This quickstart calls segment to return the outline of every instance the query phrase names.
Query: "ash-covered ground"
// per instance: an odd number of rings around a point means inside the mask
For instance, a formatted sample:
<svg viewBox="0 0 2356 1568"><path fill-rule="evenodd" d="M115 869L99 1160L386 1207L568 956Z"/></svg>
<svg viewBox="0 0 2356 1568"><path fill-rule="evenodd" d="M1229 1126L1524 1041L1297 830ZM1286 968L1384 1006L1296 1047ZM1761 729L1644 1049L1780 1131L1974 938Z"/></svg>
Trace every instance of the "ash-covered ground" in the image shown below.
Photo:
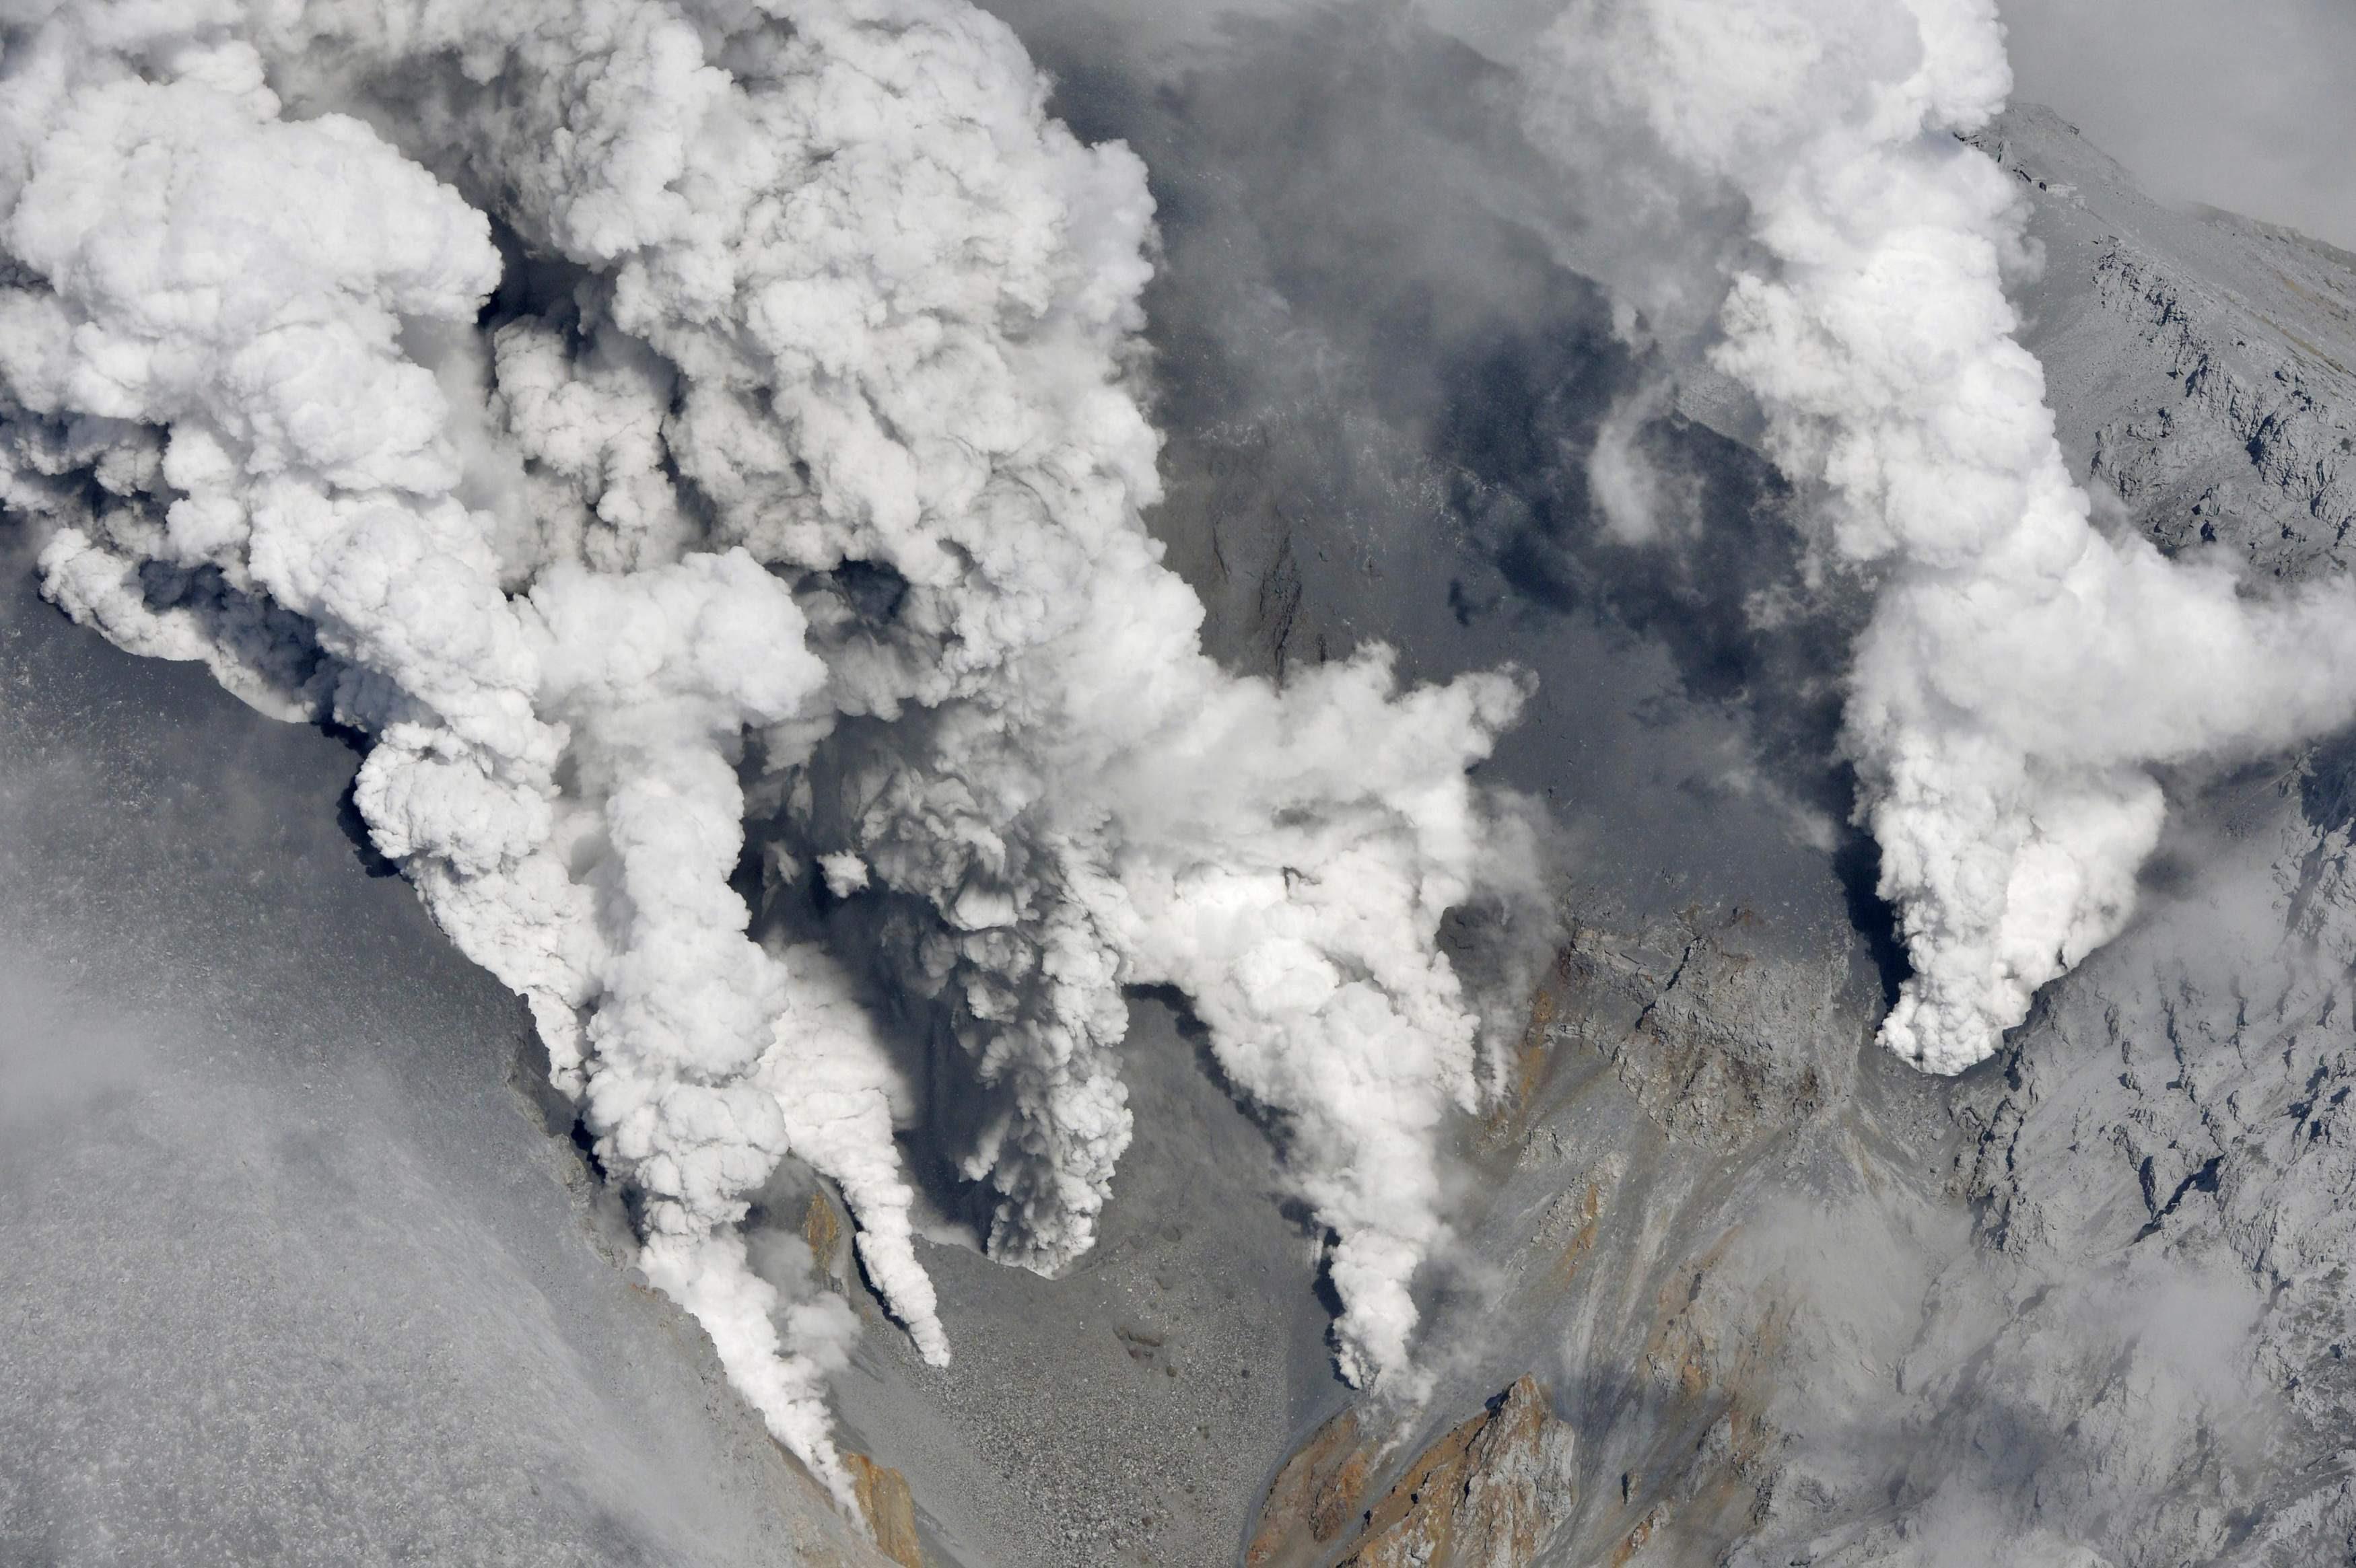
<svg viewBox="0 0 2356 1568"><path fill-rule="evenodd" d="M1301 1435L1336 1408L1346 1391L1333 1375L1325 1337L1330 1300L1319 1292L1312 1239L1281 1202L1269 1142L1215 1082L1199 1047L1163 1000L1142 997L1134 1005L1123 1070L1141 1131L1124 1159L1099 1245L1072 1272L1054 1281L1003 1267L952 1244L922 1251L941 1291L958 1359L944 1371L926 1368L896 1331L869 1332L837 1390L849 1442L919 1478L916 1502L951 1561L1055 1564L1221 1563L1236 1554L1265 1484Z"/></svg>
<svg viewBox="0 0 2356 1568"><path fill-rule="evenodd" d="M0 1291L0 1560L12 1563L732 1563L871 1561L856 1534L743 1408L692 1322L636 1282L613 1244L617 1221L567 1136L544 1125L530 1078L530 1023L516 998L454 953L406 888L345 832L341 800L359 759L333 737L262 719L195 668L126 656L35 598L27 560L11 551L0 638L0 1241L10 1261Z"/></svg>

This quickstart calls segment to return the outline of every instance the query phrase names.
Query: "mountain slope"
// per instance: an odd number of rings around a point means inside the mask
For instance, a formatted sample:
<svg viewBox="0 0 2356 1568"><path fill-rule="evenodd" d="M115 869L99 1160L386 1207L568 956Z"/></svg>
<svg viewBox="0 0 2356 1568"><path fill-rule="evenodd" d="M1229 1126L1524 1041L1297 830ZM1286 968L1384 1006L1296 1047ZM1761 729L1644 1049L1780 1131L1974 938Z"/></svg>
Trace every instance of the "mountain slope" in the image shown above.
<svg viewBox="0 0 2356 1568"><path fill-rule="evenodd" d="M368 865L337 822L356 757L330 737L262 719L191 667L138 660L112 648L34 598L29 562L13 556L0 638L0 1243L10 1261L0 1291L0 1562L733 1565L795 1562L857 1568L883 1562L741 1403L692 1320L631 1278L623 1220L568 1139L572 1112L544 1124L545 1069L519 1002L447 947L405 884Z"/></svg>
<svg viewBox="0 0 2356 1568"><path fill-rule="evenodd" d="M1569 1563L2297 1563L2340 1560L2356 1547L2356 1512L2343 1456L2356 1444L2356 1394L2346 1368L2356 1063L2356 920L2347 884L2356 750L2340 742L2236 773L2187 771L2170 781L2176 824L2135 928L2048 993L2000 1059L1951 1083L1914 1078L1870 1044L1880 1000L1862 939L1826 934L1806 958L1721 901L1665 923L1580 932L1562 951L1530 1019L1527 1115L1467 1151L1494 1195L1471 1245L1503 1278L1463 1325L1465 1355L1440 1407L1410 1416L1370 1496L1495 1388L1536 1370L1578 1435L1577 1474L1541 1560ZM2341 571L2356 394L2356 262L2325 246L2233 218L2162 209L2050 112L2020 107L1981 139L2028 191L2047 263L2020 296L2073 462L2129 526L2170 549L2228 551L2256 582Z"/></svg>

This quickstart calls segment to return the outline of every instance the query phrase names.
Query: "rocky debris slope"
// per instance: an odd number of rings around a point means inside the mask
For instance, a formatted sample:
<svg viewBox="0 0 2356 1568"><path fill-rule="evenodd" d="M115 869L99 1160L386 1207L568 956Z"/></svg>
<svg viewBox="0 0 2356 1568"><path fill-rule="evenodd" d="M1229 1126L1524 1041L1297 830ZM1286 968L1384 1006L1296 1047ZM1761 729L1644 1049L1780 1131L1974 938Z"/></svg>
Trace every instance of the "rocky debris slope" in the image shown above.
<svg viewBox="0 0 2356 1568"><path fill-rule="evenodd" d="M1931 1181L1887 1163L1884 1148L1940 1136L1932 1090L1869 1047L1877 988L1833 932L1813 962L1782 955L1789 940L1739 914L1669 923L1633 933L1577 929L1537 991L1514 1090L1465 1150L1476 1188L1493 1195L1464 1246L1474 1265L1436 1304L1435 1341L1454 1362L1440 1398L1401 1425L1383 1424L1390 1453L1421 1455L1401 1476L1407 1497L1435 1495L1419 1472L1478 1448L1468 1427L1445 1424L1513 1357L1541 1358L1568 1439L1553 1454L1560 1473L1531 1502L1545 1518L1503 1562L1687 1562L1740 1537L1772 1484L1778 1435L1769 1416L1800 1338L1812 1334L1807 1278L1789 1266L1812 1197L1861 1203L1869 1182L1901 1183L1912 1206L1935 1207ZM1371 1410L1344 1413L1300 1453L1271 1487L1255 1546L1269 1563L1346 1561L1337 1524L1355 1516L1370 1544L1385 1515L1365 1502L1399 1467L1366 1461L1355 1422L1382 1420ZM1429 1522L1401 1527L1400 1542L1429 1533ZM1428 1501L1406 1511L1428 1522Z"/></svg>
<svg viewBox="0 0 2356 1568"><path fill-rule="evenodd" d="M836 1261L832 1280L867 1321L851 1367L834 1381L843 1442L907 1477L918 1541L934 1567L1143 1568L1232 1562L1268 1474L1284 1459L1290 1435L1330 1415L1342 1396L1323 1339L1331 1311L1316 1292L1315 1252L1279 1200L1280 1177L1269 1139L1202 1067L1198 1040L1159 999L1135 1001L1123 1070L1141 1129L1117 1179L1099 1247L1056 1280L1001 1267L938 1230L921 1253L937 1281L958 1353L949 1368L931 1368L876 1310L848 1249L809 1218L810 1195L776 1193L762 1222L820 1242L812 1254Z"/></svg>
<svg viewBox="0 0 2356 1568"><path fill-rule="evenodd" d="M1357 1411L1344 1412L1322 1430L1280 1472L1244 1558L1248 1568L1509 1568L1536 1561L1573 1500L1576 1440L1570 1427L1554 1415L1547 1391L1526 1375L1489 1401L1483 1409L1406 1461L1390 1486L1377 1496L1371 1486L1399 1456L1362 1433Z"/></svg>
<svg viewBox="0 0 2356 1568"><path fill-rule="evenodd" d="M1417 1436L1445 1445L1445 1418L1513 1365L1540 1365L1580 1441L1540 1561L1578 1563L2129 1565L2335 1563L2356 1553L2356 1394L2346 1284L2356 1263L2356 743L2345 740L2237 772L2187 770L2169 781L2176 816L2135 928L2045 995L2000 1059L1952 1083L1916 1078L1870 1047L1880 979L1858 934L1699 901L1678 919L1577 928L1537 993L1505 1107L1466 1151L1489 1198L1465 1244L1490 1272L1440 1289L1435 1334L1455 1336L1462 1360ZM2356 261L2323 245L2227 216L2162 209L2050 112L2021 107L1981 140L2023 184L2046 265L2021 296L2074 463L2128 526L2173 551L2228 551L2254 580L2342 571L2356 485ZM1301 1476L1343 1476L1313 1444L1270 1491L1264 1530L1302 1518Z"/></svg>

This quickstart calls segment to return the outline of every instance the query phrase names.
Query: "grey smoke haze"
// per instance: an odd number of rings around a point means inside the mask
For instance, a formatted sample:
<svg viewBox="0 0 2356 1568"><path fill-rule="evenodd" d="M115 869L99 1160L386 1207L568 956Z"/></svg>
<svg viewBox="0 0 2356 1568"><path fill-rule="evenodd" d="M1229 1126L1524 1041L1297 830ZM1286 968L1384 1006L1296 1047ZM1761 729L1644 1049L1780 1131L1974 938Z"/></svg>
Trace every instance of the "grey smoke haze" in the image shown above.
<svg viewBox="0 0 2356 1568"><path fill-rule="evenodd" d="M775 1431L849 1496L826 1438L820 1381L845 1338L826 1303L785 1301L749 1267L738 1227L752 1190L788 1155L836 1182L858 1221L862 1261L929 1360L947 1360L894 1129L922 1126L928 1175L961 1187L1001 1258L1052 1273L1086 1252L1132 1123L1116 1067L1129 985L1174 984L1189 995L1227 1080L1272 1117L1306 1213L1331 1238L1338 1366L1355 1382L1408 1367L1418 1265L1443 1235L1437 1130L1478 1098L1477 1021L1437 933L1452 906L1535 886L1517 814L1466 779L1521 704L1524 683L1499 670L1408 690L1379 645L1278 682L1225 672L1199 646L1200 607L1139 523L1160 486L1136 373L1151 202L1131 154L1082 144L1042 111L1043 85L1010 32L955 0L755 7L630 0L477 14L327 0L301 8L72 6L27 17L5 35L13 104L0 187L21 279L5 292L6 501L37 520L51 600L136 653L196 661L273 717L329 720L372 738L354 804L457 944L530 1001L562 1090L581 1099L602 1157L638 1192L648 1275L697 1314Z"/></svg>
<svg viewBox="0 0 2356 1568"><path fill-rule="evenodd" d="M2001 0L2020 95L2055 107L2159 197L2201 202L2297 228L2347 249L2356 243L2356 8L2340 0Z"/></svg>
<svg viewBox="0 0 2356 1568"><path fill-rule="evenodd" d="M2010 1271L1992 1267L1962 1214L1927 1205L1904 1224L1875 1203L1847 1201L1768 1212L1739 1240L1722 1289L1729 1296L1799 1304L1793 1330L1814 1340L1806 1358L1823 1375L1777 1391L1773 1420L1792 1441L1787 1485L1818 1496L1878 1499L1846 1527L1795 1540L1772 1521L1729 1559L1741 1568L1798 1561L1901 1568L2098 1568L2108 1560L2083 1544L2162 1535L2151 1500L2176 1487L2215 1485L2252 1499L2263 1494L2267 1450L2288 1413L2254 1351L2264 1294L2253 1282L2157 1252L2095 1268ZM2132 1453L2132 1461L2108 1466L2089 1461L2093 1453Z"/></svg>
<svg viewBox="0 0 2356 1568"><path fill-rule="evenodd" d="M48 516L50 591L127 646L199 660L284 716L331 715L380 737L359 805L466 950L533 998L562 1082L653 1207L655 1276L701 1314L744 1385L793 1444L826 1468L820 1373L841 1365L844 1316L830 1303L780 1300L731 1230L766 1172L789 1153L840 1184L860 1221L870 1274L936 1359L946 1355L894 1133L923 1128L1004 1257L1057 1269L1085 1250L1132 1122L1117 1071L1123 987L1175 984L1236 1086L1272 1114L1299 1191L1334 1240L1343 1364L1355 1377L1405 1365L1417 1308L1407 1288L1446 1230L1440 1129L1474 1098L1474 1019L1436 938L1519 840L1465 779L1526 696L1504 678L1408 665L1280 621L1270 661L1288 684L1237 679L1202 655L1199 607L1164 570L1138 519L1160 492L1142 415L1140 304L1202 311L1174 338L1244 361L1269 353L1255 412L1289 403L1346 475L1324 495L1418 485L1487 570L1448 583L1452 609L1510 632L1601 605L1672 649L1689 694L1808 723L1737 737L1719 784L1790 793L1790 836L1833 847L1826 667L1793 655L1810 632L1855 628L1774 599L1807 575L1792 515L1760 465L1670 416L1655 352L1569 262L1599 235L1657 288L1640 304L1704 336L1719 300L1696 291L1755 242L1732 364L1779 421L1777 453L1803 483L1848 496L1834 526L1925 568L1882 621L1876 710L1856 753L1895 796L1893 759L1947 748L1904 782L1912 843L1967 853L2089 823L2030 920L2004 905L2018 863L1890 882L1953 1017L1915 1053L1953 1067L1989 1049L2029 994L2126 921L2136 864L2158 836L2151 759L2276 742L2340 713L2339 691L2277 688L2267 723L2185 720L2138 639L2207 624L2235 677L2197 689L2225 704L2319 642L2270 623L2253 633L2222 574L2117 564L2088 535L1996 287L2003 203L1968 170L1958 187L1949 127L1985 113L1988 61L1869 135L1821 102L1752 105L1830 187L1885 180L1960 217L1932 260L1953 356L2003 386L1993 458L1906 354L1842 336L1894 296L1860 278L1901 246L1689 117L1724 59L1645 76L1665 37L1675 65L1724 13L1656 4L1657 37L1559 34L1539 94L1639 76L1670 102L1622 103L1626 140L1580 144L1578 113L1517 120L1514 76L1386 13L1396 30L1257 76L1224 58L1183 130L1265 182L1254 194L1307 222L1228 276L1232 295L1145 291L1146 185L1126 153L1081 147L1040 113L1039 86L1012 42L962 7L884 6L949 66L881 44L862 5L813 6L789 47L742 6L595 7L607 32L575 48L476 17L418 43L401 7L320 5L250 30L223 10L91 38L59 22L27 52L55 75L58 125L16 125L11 500ZM2115 613L2101 681L2061 688L2044 669L2094 665L2054 628L2040 666L1961 613L2074 551ZM347 198L380 186L407 249L391 256L284 233L221 289L203 241L222 231L269 235L291 176ZM2029 571L1944 575L1954 547L1826 453L1869 448L1917 501L1992 496L1977 521L2045 523ZM1649 106L1670 160L1622 166L1674 200L1617 237L1569 209L1606 171ZM1853 73L1838 7L1754 5L1807 46L1831 38L1840 77L1925 92L1890 38ZM345 401L284 396L262 336L333 338ZM877 147L813 81L873 94L860 113L938 118ZM1283 94L1338 60L1365 101L1315 115ZM762 180L746 176L744 133L806 200L772 229ZM1369 543L1364 570L1413 568L1427 541ZM883 196L910 227L880 249L858 218ZM194 172L163 189L130 151L162 147ZM1211 29L1254 45L1333 44L1306 31ZM1318 181L1399 197L1353 213ZM1443 226L1405 197L1457 186ZM478 93L477 55L501 56L497 102ZM1173 204L1173 247L1214 237Z"/></svg>
<svg viewBox="0 0 2356 1568"><path fill-rule="evenodd" d="M1796 618L1823 635L1826 601L1863 591L1880 606L1850 666L1845 752L1865 785L1858 805L1881 846L1881 894L1899 909L1914 969L1884 1038L1914 1061L1950 1072L1987 1057L2042 987L2122 928L2165 806L2152 763L2268 748L2339 723L2355 620L2343 592L2320 587L2246 603L2220 562L2164 562L2147 545L2105 533L2063 468L2040 368L2019 347L2004 283L2028 268L2015 194L1988 160L1952 138L1987 121L2012 86L1992 8L1973 2L1909 6L1785 3L1534 5L1459 1L1359 10L1350 41L1329 43L1301 85L1282 85L1287 28L1257 6L1149 33L1180 100L1205 93L1225 46L1252 57L1280 119L1245 115L1202 136L1246 168L1260 137L1281 224L1230 250L1240 277L1266 254L1269 283L1178 338L1192 350L1239 320L1238 340L1301 343L1267 379L1306 404L1359 392L1322 369L1329 356L1379 366L1365 393L1390 420L1494 321L1537 336L1508 247L1472 240L1499 219L1611 291L1619 335L1663 363L1614 381L1594 371L1616 353L1595 334L1562 359L1493 357L1447 398L1488 418L1468 467L1504 446L1509 400L1487 400L1514 377L1550 377L1566 409L1608 387L1616 410L1549 421L1555 465L1524 464L1498 487L1550 525L1520 534L1500 555L1590 530L1692 557L1695 455L1663 442L1673 377L1714 398L1730 379L1767 417L1759 439L1796 486L1807 558L1742 600L1729 642L1769 643ZM1118 31L1103 27L1067 54L1078 104ZM1331 79L1363 124L1347 142L1319 139ZM1323 211L1296 193L1364 179L1358 200ZM1388 209L1453 202L1461 217L1390 226ZM1436 27L1491 62L1474 70L1425 40ZM1598 563L1613 597L1644 577L1624 560ZM1147 143L1167 188L1184 190L1163 143ZM1351 251L1381 258L1367 275L1336 286ZM1520 101L1522 133L1482 120ZM1076 9L1013 5L1016 17Z"/></svg>

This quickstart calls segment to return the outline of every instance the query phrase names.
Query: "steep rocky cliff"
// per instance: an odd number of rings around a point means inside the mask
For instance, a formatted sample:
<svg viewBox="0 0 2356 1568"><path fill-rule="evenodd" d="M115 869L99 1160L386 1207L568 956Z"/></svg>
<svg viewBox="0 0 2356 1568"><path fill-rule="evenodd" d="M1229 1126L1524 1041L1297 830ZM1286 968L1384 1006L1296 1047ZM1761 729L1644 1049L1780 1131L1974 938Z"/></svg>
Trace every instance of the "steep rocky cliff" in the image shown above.
<svg viewBox="0 0 2356 1568"><path fill-rule="evenodd" d="M1282 1468L1245 1557L1247 1568L1509 1568L1537 1560L1573 1501L1575 1435L1552 1412L1548 1396L1534 1379L1525 1376L1421 1452L1403 1455L1363 1429L1359 1412L1347 1410L1329 1423ZM1375 1486L1394 1470L1397 1477L1378 1492Z"/></svg>
<svg viewBox="0 0 2356 1568"><path fill-rule="evenodd" d="M2065 445L2100 491L2117 496L2136 526L2171 552L2219 543L2261 574L2295 579L2347 566L2346 537L2356 516L2356 257L2295 233L2221 212L2172 211L2142 195L2120 168L2046 109L2023 105L1976 141L2020 181L2036 212L2031 231L2045 251L2044 275L2020 292L2029 344L2044 362Z"/></svg>

